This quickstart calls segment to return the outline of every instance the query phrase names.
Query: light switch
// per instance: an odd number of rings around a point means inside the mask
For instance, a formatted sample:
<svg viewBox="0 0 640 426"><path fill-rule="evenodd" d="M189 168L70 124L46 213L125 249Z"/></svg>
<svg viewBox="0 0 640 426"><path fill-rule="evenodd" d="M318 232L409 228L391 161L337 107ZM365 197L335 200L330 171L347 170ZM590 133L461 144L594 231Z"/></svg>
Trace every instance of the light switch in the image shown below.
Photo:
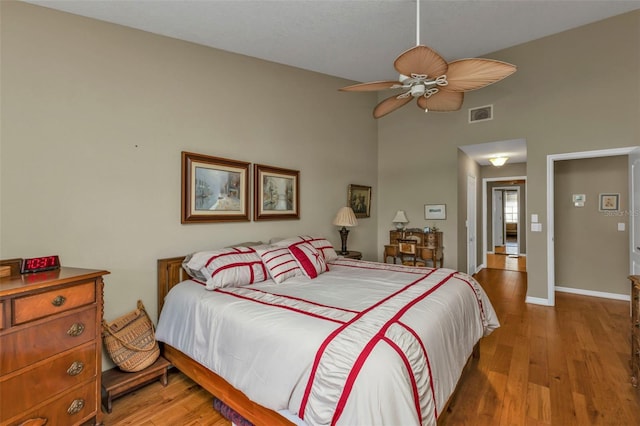
<svg viewBox="0 0 640 426"><path fill-rule="evenodd" d="M617 226L618 231L625 231L625 223L618 223Z"/></svg>
<svg viewBox="0 0 640 426"><path fill-rule="evenodd" d="M534 232L542 232L542 224L540 223L532 223L531 226L531 231Z"/></svg>
<svg viewBox="0 0 640 426"><path fill-rule="evenodd" d="M532 214L531 217L531 222L533 223L537 223L538 221L538 214ZM532 229L533 231L533 228Z"/></svg>

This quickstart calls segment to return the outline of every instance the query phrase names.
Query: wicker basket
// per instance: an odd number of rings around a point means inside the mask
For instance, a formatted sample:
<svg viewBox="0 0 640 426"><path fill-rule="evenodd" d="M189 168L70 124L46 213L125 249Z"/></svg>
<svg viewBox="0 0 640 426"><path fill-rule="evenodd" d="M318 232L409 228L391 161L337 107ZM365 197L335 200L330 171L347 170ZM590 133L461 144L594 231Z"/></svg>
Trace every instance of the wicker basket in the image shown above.
<svg viewBox="0 0 640 426"><path fill-rule="evenodd" d="M108 323L102 320L102 335L105 347L112 361L122 370L128 372L140 371L154 363L160 355L159 345L155 338L154 327L142 303L139 299L137 303L137 309Z"/></svg>

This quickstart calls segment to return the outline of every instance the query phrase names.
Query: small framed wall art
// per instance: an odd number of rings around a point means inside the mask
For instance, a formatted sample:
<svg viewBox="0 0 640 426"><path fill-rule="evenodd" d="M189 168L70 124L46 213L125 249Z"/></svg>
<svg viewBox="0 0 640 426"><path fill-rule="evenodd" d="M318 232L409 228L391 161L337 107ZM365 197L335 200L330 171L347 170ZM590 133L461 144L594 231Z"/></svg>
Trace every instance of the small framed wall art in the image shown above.
<svg viewBox="0 0 640 426"><path fill-rule="evenodd" d="M250 163L182 151L182 185L181 208L181 224L232 221L249 221L249 173Z"/></svg>
<svg viewBox="0 0 640 426"><path fill-rule="evenodd" d="M446 204L427 204L423 207L425 207L425 220L433 220L446 219Z"/></svg>
<svg viewBox="0 0 640 426"><path fill-rule="evenodd" d="M370 217L371 195L371 186L367 186L350 184L348 188L348 206L352 208L357 219L358 218L365 218Z"/></svg>
<svg viewBox="0 0 640 426"><path fill-rule="evenodd" d="M299 188L299 171L280 168L257 164L254 164L254 221L269 220L292 219L299 219L300 215L299 208L300 197Z"/></svg>
<svg viewBox="0 0 640 426"><path fill-rule="evenodd" d="M600 193L599 196L599 211L619 211L619 203L620 193Z"/></svg>

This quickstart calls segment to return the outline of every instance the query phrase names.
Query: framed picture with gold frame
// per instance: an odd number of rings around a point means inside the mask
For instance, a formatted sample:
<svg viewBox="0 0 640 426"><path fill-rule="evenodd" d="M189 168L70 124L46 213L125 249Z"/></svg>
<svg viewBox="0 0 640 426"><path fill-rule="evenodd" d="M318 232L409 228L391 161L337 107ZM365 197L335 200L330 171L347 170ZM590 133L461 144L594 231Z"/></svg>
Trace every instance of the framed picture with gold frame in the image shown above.
<svg viewBox="0 0 640 426"><path fill-rule="evenodd" d="M348 188L348 206L352 208L356 218L365 218L370 217L371 197L371 186L350 184Z"/></svg>
<svg viewBox="0 0 640 426"><path fill-rule="evenodd" d="M182 183L181 206L181 224L194 223L221 222L230 221L249 221L249 177L250 163L182 151Z"/></svg>
<svg viewBox="0 0 640 426"><path fill-rule="evenodd" d="M293 219L300 219L300 213L299 206L300 204L300 171L268 166L254 163L254 221Z"/></svg>

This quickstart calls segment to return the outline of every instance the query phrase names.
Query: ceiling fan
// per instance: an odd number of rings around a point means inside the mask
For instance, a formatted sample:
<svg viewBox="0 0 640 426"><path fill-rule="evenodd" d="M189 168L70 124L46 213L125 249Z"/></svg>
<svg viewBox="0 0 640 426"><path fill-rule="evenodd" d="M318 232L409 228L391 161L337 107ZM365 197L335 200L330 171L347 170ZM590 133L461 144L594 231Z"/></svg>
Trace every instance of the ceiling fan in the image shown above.
<svg viewBox="0 0 640 426"><path fill-rule="evenodd" d="M417 14L416 46L406 51L396 58L394 62L394 67L400 76L398 81L380 81L357 84L341 88L340 91L375 91L389 89L403 89L402 93L389 97L378 104L373 111L374 118L380 118L392 112L408 103L415 98L419 108L429 111L445 112L456 111L461 108L464 97L464 92L478 89L489 85L505 78L516 71L516 66L505 62L495 60L479 58L463 59L447 63L435 50L420 44L419 34L420 20L420 0L417 0Z"/></svg>

